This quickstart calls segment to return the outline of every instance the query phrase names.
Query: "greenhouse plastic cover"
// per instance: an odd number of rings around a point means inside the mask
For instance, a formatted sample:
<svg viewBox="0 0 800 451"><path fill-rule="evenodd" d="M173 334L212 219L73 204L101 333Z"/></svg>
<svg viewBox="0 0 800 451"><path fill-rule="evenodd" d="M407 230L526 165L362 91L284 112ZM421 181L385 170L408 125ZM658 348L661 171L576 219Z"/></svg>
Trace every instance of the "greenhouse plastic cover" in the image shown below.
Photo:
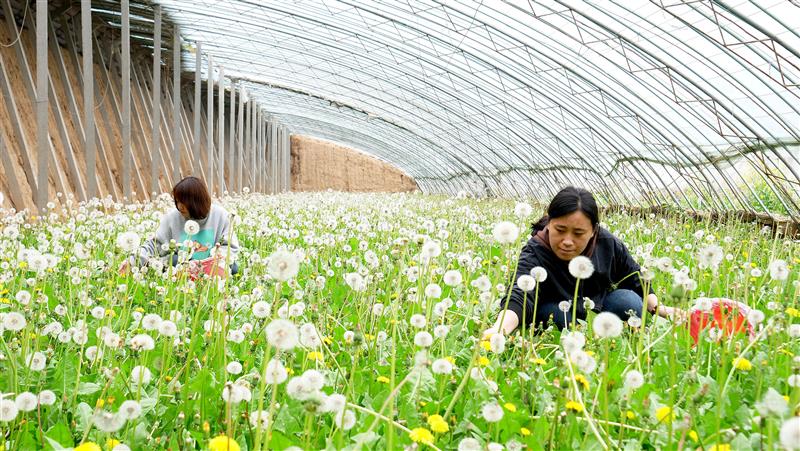
<svg viewBox="0 0 800 451"><path fill-rule="evenodd" d="M315 136L363 150L404 170L424 191L435 193L549 197L566 183L592 188L606 202L626 204L678 204L707 209L770 211L756 191L760 189L779 201L776 209L797 219L800 208L800 162L800 5L793 1L590 1L330 1L326 0L264 1L193 1L166 0L154 2L178 28L185 42L184 70L194 71L195 42L201 42L204 78L209 54L216 67L223 67L226 87L241 85L271 117L294 133ZM153 4L131 4L132 18L146 25Z"/></svg>

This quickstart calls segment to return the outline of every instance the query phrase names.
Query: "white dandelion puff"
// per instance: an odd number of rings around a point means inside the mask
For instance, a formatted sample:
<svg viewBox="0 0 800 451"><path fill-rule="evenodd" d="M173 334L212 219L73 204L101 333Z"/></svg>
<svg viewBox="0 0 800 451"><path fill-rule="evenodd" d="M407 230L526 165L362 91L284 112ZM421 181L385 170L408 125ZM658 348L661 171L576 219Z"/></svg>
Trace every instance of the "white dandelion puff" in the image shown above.
<svg viewBox="0 0 800 451"><path fill-rule="evenodd" d="M594 267L590 259L584 256L577 256L570 261L568 267L570 274L577 279L588 279L594 272Z"/></svg>
<svg viewBox="0 0 800 451"><path fill-rule="evenodd" d="M622 332L623 328L623 324L620 318L616 314L608 312L601 312L594 318L593 325L593 330L596 336L603 338L614 338L619 336Z"/></svg>

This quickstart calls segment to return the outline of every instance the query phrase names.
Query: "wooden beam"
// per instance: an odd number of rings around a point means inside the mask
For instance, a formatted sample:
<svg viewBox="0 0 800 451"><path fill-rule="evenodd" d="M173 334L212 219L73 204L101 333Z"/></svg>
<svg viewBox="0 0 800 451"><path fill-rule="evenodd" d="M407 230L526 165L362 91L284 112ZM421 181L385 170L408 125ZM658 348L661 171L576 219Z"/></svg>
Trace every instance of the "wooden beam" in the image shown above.
<svg viewBox="0 0 800 451"><path fill-rule="evenodd" d="M0 54L0 86L13 129L13 134L21 153L22 166L29 186L34 195L37 191L37 184L32 162L28 152L30 148L25 132L22 126L21 121L16 103L13 89L10 83L10 78L3 59L2 54Z"/></svg>
<svg viewBox="0 0 800 451"><path fill-rule="evenodd" d="M13 163L10 152L6 143L4 134L0 133L0 162L4 169L6 184L9 189L9 194L14 207L18 210L24 210L26 203L22 194L15 172Z"/></svg>
<svg viewBox="0 0 800 451"><path fill-rule="evenodd" d="M86 192L81 171L78 165L75 148L69 137L68 131L61 108L59 97L56 91L52 74L48 74L48 81L49 95L53 101L53 111L62 145L62 151L65 157L69 173L76 196L80 200L86 200ZM62 56L60 46L56 45L54 50L57 66L62 80L68 106L75 123L76 130L80 136L84 133L78 112L77 104ZM48 23L50 37L54 43L58 43L52 19Z"/></svg>

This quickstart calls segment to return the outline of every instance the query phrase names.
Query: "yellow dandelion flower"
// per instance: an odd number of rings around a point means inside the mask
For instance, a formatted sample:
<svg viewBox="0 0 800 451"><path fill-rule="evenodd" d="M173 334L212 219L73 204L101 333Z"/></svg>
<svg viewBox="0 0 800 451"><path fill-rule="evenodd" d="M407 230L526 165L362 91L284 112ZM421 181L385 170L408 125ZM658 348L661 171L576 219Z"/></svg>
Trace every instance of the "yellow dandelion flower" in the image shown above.
<svg viewBox="0 0 800 451"><path fill-rule="evenodd" d="M450 363L455 365L456 361L455 360L452 356L446 356L445 359L446 360L450 362Z"/></svg>
<svg viewBox="0 0 800 451"><path fill-rule="evenodd" d="M750 361L742 357L739 357L734 360L733 364L736 369L742 371L748 371L752 369L752 365Z"/></svg>
<svg viewBox="0 0 800 451"><path fill-rule="evenodd" d="M110 450L121 443L119 440L117 440L109 438L106 442L106 448Z"/></svg>
<svg viewBox="0 0 800 451"><path fill-rule="evenodd" d="M96 401L96 408L102 408L105 404L105 400L101 398Z"/></svg>
<svg viewBox="0 0 800 451"><path fill-rule="evenodd" d="M449 426L447 422L443 418L441 415L436 414L428 417L427 422L433 432L438 433L444 433L449 431Z"/></svg>
<svg viewBox="0 0 800 451"><path fill-rule="evenodd" d="M516 412L517 410L516 406L513 404L509 402L507 404L506 402L503 406L507 411L512 412Z"/></svg>
<svg viewBox="0 0 800 451"><path fill-rule="evenodd" d="M325 336L323 340L327 345L331 345L333 341L330 336Z"/></svg>
<svg viewBox="0 0 800 451"><path fill-rule="evenodd" d="M225 435L220 435L210 440L208 447L209 451L240 451L240 447L236 441L232 438Z"/></svg>
<svg viewBox="0 0 800 451"><path fill-rule="evenodd" d="M574 412L579 413L583 412L584 408L582 404L580 402L574 401L568 401L566 404L566 409Z"/></svg>
<svg viewBox="0 0 800 451"><path fill-rule="evenodd" d="M711 451L730 451L731 449L731 445L729 444L714 444L708 449Z"/></svg>
<svg viewBox="0 0 800 451"><path fill-rule="evenodd" d="M689 438L695 442L699 442L699 437L696 431L694 430L690 430L688 433Z"/></svg>
<svg viewBox="0 0 800 451"><path fill-rule="evenodd" d="M85 442L74 448L74 451L102 451L100 446L93 442Z"/></svg>
<svg viewBox="0 0 800 451"><path fill-rule="evenodd" d="M574 378L577 383L581 385L584 389L584 390L588 390L589 388L589 384L588 380L584 376L580 374L576 374Z"/></svg>
<svg viewBox="0 0 800 451"><path fill-rule="evenodd" d="M662 406L656 410L655 415L658 422L669 423L674 419L675 415L671 407L667 406Z"/></svg>
<svg viewBox="0 0 800 451"><path fill-rule="evenodd" d="M790 307L786 308L785 313L790 316L796 318L800 318L800 310L797 309L793 307Z"/></svg>
<svg viewBox="0 0 800 451"><path fill-rule="evenodd" d="M630 410L626 411L626 417L628 420L632 420L636 418L636 416L635 412L634 412Z"/></svg>
<svg viewBox="0 0 800 451"><path fill-rule="evenodd" d="M321 352L316 351L312 351L307 354L307 358L310 360L317 361L321 361L323 360L323 356Z"/></svg>
<svg viewBox="0 0 800 451"><path fill-rule="evenodd" d="M541 366L546 365L547 362L543 359L538 357L536 358L530 360L530 362Z"/></svg>
<svg viewBox="0 0 800 451"><path fill-rule="evenodd" d="M531 433L531 432L528 428L522 427L520 430L521 435L525 436L529 436Z"/></svg>
<svg viewBox="0 0 800 451"><path fill-rule="evenodd" d="M491 345L488 340L482 340L480 343L481 347L486 351L490 351L491 349Z"/></svg>
<svg viewBox="0 0 800 451"><path fill-rule="evenodd" d="M388 377L384 376L378 376L376 380L378 381L376 382L386 383L386 384L390 383L390 379Z"/></svg>
<svg viewBox="0 0 800 451"><path fill-rule="evenodd" d="M409 434L410 437L414 442L426 444L432 444L434 439L433 434L426 428L419 427L411 430Z"/></svg>
<svg viewBox="0 0 800 451"><path fill-rule="evenodd" d="M490 362L490 361L487 357L483 356L480 356L478 360L478 364L481 366L488 366Z"/></svg>

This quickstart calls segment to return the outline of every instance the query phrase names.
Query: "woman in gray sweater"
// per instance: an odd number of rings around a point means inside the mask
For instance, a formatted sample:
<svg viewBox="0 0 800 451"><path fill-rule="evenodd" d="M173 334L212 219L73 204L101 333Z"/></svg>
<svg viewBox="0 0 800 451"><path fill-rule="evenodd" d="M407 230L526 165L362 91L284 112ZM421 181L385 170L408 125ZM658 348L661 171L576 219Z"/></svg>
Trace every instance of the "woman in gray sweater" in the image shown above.
<svg viewBox="0 0 800 451"><path fill-rule="evenodd" d="M146 241L131 258L125 261L119 271L126 272L130 264L136 263L140 266L145 265L152 258L168 258L171 254L173 266L178 263L178 253L169 246L173 239L180 247L189 241L191 249L182 249L190 254L190 260L203 260L212 256L212 250L216 247L215 255L221 255L223 260L226 251L232 275L238 273L238 266L235 261L239 246L235 232L231 231L230 215L224 208L211 202L211 198L205 184L197 178L189 176L183 179L173 187L172 194L176 207L167 212L162 218L155 236Z"/></svg>

